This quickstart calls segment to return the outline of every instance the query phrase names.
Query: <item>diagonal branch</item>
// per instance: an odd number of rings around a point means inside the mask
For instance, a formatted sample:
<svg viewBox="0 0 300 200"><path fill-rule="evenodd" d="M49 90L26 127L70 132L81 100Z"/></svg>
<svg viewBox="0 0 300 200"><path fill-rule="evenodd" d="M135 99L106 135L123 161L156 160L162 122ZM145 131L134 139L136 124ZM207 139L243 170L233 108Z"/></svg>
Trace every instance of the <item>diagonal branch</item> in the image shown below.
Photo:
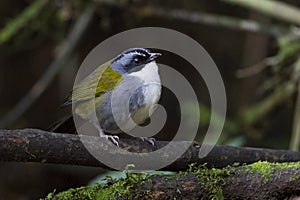
<svg viewBox="0 0 300 200"><path fill-rule="evenodd" d="M89 6L82 14L79 18L70 32L67 39L65 43L60 50L57 57L50 65L46 71L39 80L35 83L27 94L0 120L0 127L7 127L13 123L29 109L45 90L51 82L55 76L64 65L67 58L71 54L75 47L79 42L80 39L87 27L92 18L95 9L93 6Z"/></svg>
<svg viewBox="0 0 300 200"><path fill-rule="evenodd" d="M181 20L193 23L197 23L211 26L222 27L227 28L232 30L245 31L255 33L260 33L277 37L281 36L285 34L290 31L288 27L278 25L274 25L258 22L253 20L243 19L227 16L225 15L211 14L198 11L196 12L180 9L165 9L158 7L148 6L137 8L133 9L134 13L136 13L140 16L145 17L161 17L174 20Z"/></svg>
<svg viewBox="0 0 300 200"><path fill-rule="evenodd" d="M287 21L287 22L295 24L299 26L300 24L300 9L297 7L278 0L253 0L249 1L245 0L222 0L225 2L233 4L242 6L246 8L252 9L256 11L258 11L266 15L272 16L278 19Z"/></svg>

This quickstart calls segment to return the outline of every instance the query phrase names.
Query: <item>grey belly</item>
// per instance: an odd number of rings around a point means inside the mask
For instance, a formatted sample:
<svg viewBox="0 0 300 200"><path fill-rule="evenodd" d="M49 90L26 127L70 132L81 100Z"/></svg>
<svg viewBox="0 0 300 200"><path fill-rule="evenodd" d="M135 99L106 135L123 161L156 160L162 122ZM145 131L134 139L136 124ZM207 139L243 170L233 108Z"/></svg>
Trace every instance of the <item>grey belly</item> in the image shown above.
<svg viewBox="0 0 300 200"><path fill-rule="evenodd" d="M97 106L97 116L101 127L105 132L112 133L119 133L123 131L118 127L118 123L120 125L127 130L134 128L128 121L132 119L136 124L142 124L149 116L154 106L158 101L160 97L161 89L160 85L152 85L140 87L132 94L126 90L122 90L122 92L117 92L113 94L113 96L111 92L106 93L101 103L101 106Z"/></svg>

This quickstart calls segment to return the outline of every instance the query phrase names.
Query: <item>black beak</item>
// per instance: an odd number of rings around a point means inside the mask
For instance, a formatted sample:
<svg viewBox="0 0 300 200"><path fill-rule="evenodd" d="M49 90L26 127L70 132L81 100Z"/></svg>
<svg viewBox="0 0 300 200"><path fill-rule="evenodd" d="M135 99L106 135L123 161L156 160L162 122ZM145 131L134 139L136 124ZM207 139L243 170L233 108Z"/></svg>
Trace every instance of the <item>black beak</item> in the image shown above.
<svg viewBox="0 0 300 200"><path fill-rule="evenodd" d="M150 59L149 57L150 61L154 61L155 60L163 54L160 53L151 53L150 55Z"/></svg>

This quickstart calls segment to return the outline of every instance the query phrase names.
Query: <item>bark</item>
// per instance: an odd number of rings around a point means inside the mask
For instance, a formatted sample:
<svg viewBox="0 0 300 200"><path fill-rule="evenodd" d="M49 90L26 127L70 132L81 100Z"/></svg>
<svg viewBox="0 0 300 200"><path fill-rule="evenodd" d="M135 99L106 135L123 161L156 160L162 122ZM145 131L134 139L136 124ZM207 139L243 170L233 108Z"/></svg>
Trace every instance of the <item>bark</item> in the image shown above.
<svg viewBox="0 0 300 200"><path fill-rule="evenodd" d="M235 168L232 173L222 179L222 181L209 188L207 186L212 180L207 180L207 183L201 184L202 179L193 174L191 174L177 178L168 179L164 176L156 176L150 177L151 181L136 187L136 188L133 192L136 199L214 199L255 199L259 200L264 199L287 199L293 197L300 196L300 168L296 168L276 169L268 178L259 172L250 170L252 168L248 166ZM218 193L213 189L218 190Z"/></svg>
<svg viewBox="0 0 300 200"><path fill-rule="evenodd" d="M202 168L201 170L187 171L182 174L166 176L151 176L141 183L133 186L131 193L134 194L133 198L140 199L205 199L216 198L221 196L227 199L282 199L289 197L300 195L300 163L294 165L290 164L278 164L264 163L268 165L260 169L260 165L256 165L255 161L264 160L275 162L291 162L300 160L300 153L291 151L253 148L230 147L224 146L215 146L208 156L202 159L198 157L200 145L193 143L185 153L172 164L164 168L166 170L179 171L189 169L189 164L194 163L200 164L207 163L206 167L226 167L222 169L214 169ZM0 155L1 161L38 162L93 166L97 167L108 168L92 156L82 143L81 140L85 140L98 151L107 150L108 146L107 142L102 138L90 136L82 136L81 139L78 135L54 133L35 129L25 129L23 130L0 130ZM155 146L149 144L138 139L121 139L119 142L120 147L129 151L140 152L149 152L165 146L168 142L164 141L156 141ZM245 163L255 163L250 165L231 167L229 168L225 166L236 162ZM186 145L186 142L178 142L173 145ZM77 192L83 192L84 188L79 188ZM120 153L118 149L111 152L114 153ZM120 195L120 199L129 197ZM73 189L71 194L75 193Z"/></svg>
<svg viewBox="0 0 300 200"><path fill-rule="evenodd" d="M120 149L115 149L110 151L108 143L102 138L90 136L82 136L80 141L79 135L68 134L64 134L48 132L36 129L25 129L21 130L0 130L0 160L3 161L31 162L52 163L90 166L106 168L109 168L93 157L85 147L81 141L83 140L96 151L103 152L108 151L113 154L117 154L121 153ZM187 169L189 164L194 163L202 164L206 162L208 167L214 167L221 168L237 162L242 163L251 163L262 160L273 162L291 162L300 160L300 152L289 151L285 150L276 150L256 148L235 147L223 146L215 146L211 152L205 157L201 159L198 157L200 145L194 142L183 155L170 165L164 168L164 170L178 171ZM142 152L144 153L154 151L168 144L168 141L156 141L154 146L139 139L120 139L119 143L120 148L135 152ZM176 146L185 145L188 142L179 141L172 144ZM138 159L147 159L143 153ZM166 150L169 154L163 156L169 156L173 153ZM121 160L127 158L118 157ZM118 159L116 157L111 159Z"/></svg>

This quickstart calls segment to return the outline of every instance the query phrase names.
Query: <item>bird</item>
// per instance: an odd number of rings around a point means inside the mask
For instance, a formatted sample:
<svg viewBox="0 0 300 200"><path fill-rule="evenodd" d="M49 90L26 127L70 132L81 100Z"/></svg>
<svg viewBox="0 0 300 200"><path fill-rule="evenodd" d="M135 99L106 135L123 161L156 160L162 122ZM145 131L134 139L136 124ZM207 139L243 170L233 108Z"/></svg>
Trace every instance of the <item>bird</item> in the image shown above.
<svg viewBox="0 0 300 200"><path fill-rule="evenodd" d="M99 136L111 141L118 146L119 137L116 135L124 131L124 128L121 129L118 125L122 124L125 129L130 130L135 127L131 125L127 127L132 119L136 125L143 124L150 116L154 111L161 95L161 81L158 68L156 61L162 54L157 52L153 52L145 48L131 48L124 51L114 58L98 67L91 73L76 85L65 99L62 106L67 106L71 104L76 105L73 108L73 115L76 115L92 124L99 133ZM57 130L65 122L71 119L72 115L62 122L57 124L53 130ZM155 138L140 137L145 140L154 145ZM96 113L96 119L92 117L94 109ZM123 111L129 109L129 114ZM112 97L114 102L112 106ZM90 91L94 89L94 93Z"/></svg>

